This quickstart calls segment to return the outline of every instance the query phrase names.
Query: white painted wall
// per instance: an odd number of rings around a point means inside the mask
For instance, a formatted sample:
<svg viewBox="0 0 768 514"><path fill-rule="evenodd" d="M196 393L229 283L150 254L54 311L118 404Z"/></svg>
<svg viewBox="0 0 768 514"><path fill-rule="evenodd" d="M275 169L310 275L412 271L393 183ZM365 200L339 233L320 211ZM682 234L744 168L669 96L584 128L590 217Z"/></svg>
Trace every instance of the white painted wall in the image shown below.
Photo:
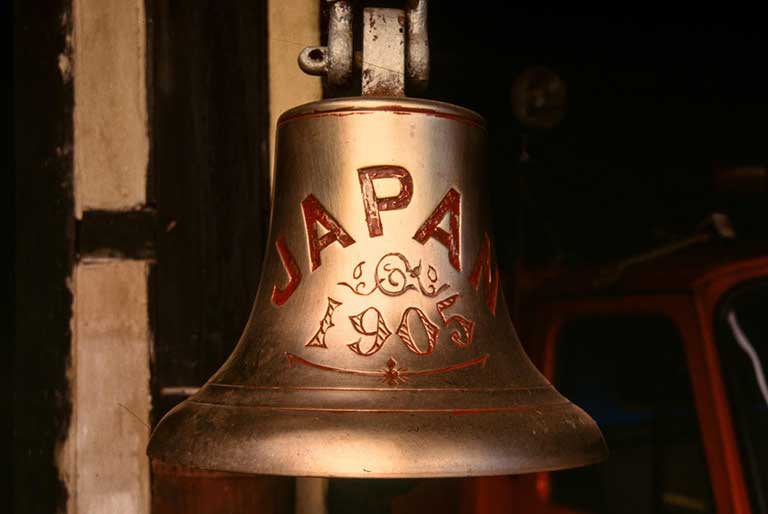
<svg viewBox="0 0 768 514"><path fill-rule="evenodd" d="M84 210L94 209L109 210L127 210L141 207L145 202L147 167L149 144L147 127L146 76L146 21L143 0L73 0L74 42L74 91L75 103L74 120L75 206L76 217L80 218Z"/></svg>
<svg viewBox="0 0 768 514"><path fill-rule="evenodd" d="M67 509L69 514L150 514L150 472L145 450L149 435L150 395L150 355L152 343L148 317L147 277L150 262L113 259L78 261L70 285L74 296L70 371L72 413L68 436L60 451L58 466L69 493ZM59 65L64 80L73 80L75 102L74 117L75 214L79 218L88 210L124 211L144 207L149 148L146 105L146 23L143 0L73 0L73 21L72 48L63 49Z"/></svg>
<svg viewBox="0 0 768 514"><path fill-rule="evenodd" d="M80 514L103 513L150 513L149 462L145 452L149 436L150 378L149 366L151 337L148 320L147 289L148 262L110 259L80 262L76 268L73 286L75 292L71 375L73 414L71 419L69 440L71 465L68 486L71 495L68 512Z"/></svg>

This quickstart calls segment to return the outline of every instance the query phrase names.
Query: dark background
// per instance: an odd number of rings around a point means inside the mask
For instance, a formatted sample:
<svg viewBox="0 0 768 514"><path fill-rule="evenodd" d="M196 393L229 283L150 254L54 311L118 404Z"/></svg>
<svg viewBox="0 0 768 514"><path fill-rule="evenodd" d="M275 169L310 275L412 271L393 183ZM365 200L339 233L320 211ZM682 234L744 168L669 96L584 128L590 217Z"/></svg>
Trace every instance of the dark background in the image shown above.
<svg viewBox="0 0 768 514"><path fill-rule="evenodd" d="M499 242L511 257L520 253L519 236L511 230L517 222L507 206L511 198L523 203L527 259L538 265L559 254L567 264L600 262L626 256L688 233L710 212L718 210L730 213L738 236L765 239L768 204L765 194L731 195L715 192L713 174L715 165L768 164L768 32L760 9L642 4L631 9L591 9L580 4L556 8L442 1L430 3L431 85L426 97L454 102L480 112L488 121L492 142ZM510 89L515 76L531 65L547 65L565 81L569 104L564 120L551 131L526 131L512 116ZM524 132L531 160L523 166L517 163ZM526 178L526 198L515 197L512 191L520 175Z"/></svg>

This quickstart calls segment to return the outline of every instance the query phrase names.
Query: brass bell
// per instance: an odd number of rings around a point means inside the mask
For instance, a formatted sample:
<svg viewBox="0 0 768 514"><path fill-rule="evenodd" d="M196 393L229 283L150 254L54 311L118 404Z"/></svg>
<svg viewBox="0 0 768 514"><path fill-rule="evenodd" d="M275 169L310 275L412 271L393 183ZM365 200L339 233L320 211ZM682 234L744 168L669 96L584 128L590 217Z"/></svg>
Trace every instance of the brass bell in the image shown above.
<svg viewBox="0 0 768 514"><path fill-rule="evenodd" d="M437 477L512 474L565 468L597 462L607 453L602 435L592 419L560 395L531 364L518 341L501 292L493 245L486 174L486 131L483 119L474 112L445 103L403 98L405 85L423 89L428 80L429 62L426 27L426 0L407 2L407 9L366 8L363 12L362 98L326 100L297 107L281 115L277 126L275 186L267 254L251 316L233 355L199 392L169 412L154 431L147 452L165 463L215 470L273 475L344 477ZM325 75L329 85L342 85L353 68L351 3L341 0L332 4L327 47L308 47L299 56L300 67L308 73Z"/></svg>
<svg viewBox="0 0 768 514"><path fill-rule="evenodd" d="M279 119L276 147L276 178L268 251L251 317L232 356L199 392L168 413L153 432L148 453L163 462L213 470L275 475L348 477L435 477L515 474L572 467L597 462L607 454L604 441L594 420L559 394L528 360L515 334L499 284L486 179L486 129L483 119L474 112L449 104L406 98L363 97L320 101L291 109Z"/></svg>

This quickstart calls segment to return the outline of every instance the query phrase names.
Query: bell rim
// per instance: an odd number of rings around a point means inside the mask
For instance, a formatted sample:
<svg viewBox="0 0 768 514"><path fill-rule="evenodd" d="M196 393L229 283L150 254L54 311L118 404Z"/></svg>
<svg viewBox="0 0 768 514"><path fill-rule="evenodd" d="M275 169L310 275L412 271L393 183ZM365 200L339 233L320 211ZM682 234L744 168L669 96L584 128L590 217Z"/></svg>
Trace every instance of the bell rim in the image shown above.
<svg viewBox="0 0 768 514"><path fill-rule="evenodd" d="M152 434L147 450L150 457L164 463L211 471L257 475L340 478L449 478L512 475L574 468L599 463L607 457L608 450L599 427L583 410L570 402L550 406L554 413L546 414L540 405L514 412L503 411L456 415L426 411L406 416L396 413L283 412L277 417L267 412L258 412L248 422L249 438L239 431L245 424L235 423L242 415L236 408L187 400L170 411L161 421ZM354 425L363 426L373 421L385 424L396 421L399 427L376 436L360 437L354 435ZM324 429L335 436L320 442L307 442L305 430L308 422L321 423L317 436L322 436ZM435 449L426 444L430 439L445 442L449 437L458 450ZM549 425L544 431L533 428L543 426L530 421L540 421L545 416ZM213 418L217 418L217 431L204 426ZM414 451L407 459L402 457L409 449ZM492 432L485 430L489 425L499 429ZM552 424L552 416L559 418L560 423ZM280 430L293 424L293 430Z"/></svg>
<svg viewBox="0 0 768 514"><path fill-rule="evenodd" d="M310 102L292 108L282 113L277 122L277 128L288 122L302 119L332 115L342 116L348 113L366 113L387 112L399 114L418 114L437 117L465 123L485 129L486 125L485 119L477 112L460 106L445 102L417 98L399 97L368 96L370 97L342 97Z"/></svg>

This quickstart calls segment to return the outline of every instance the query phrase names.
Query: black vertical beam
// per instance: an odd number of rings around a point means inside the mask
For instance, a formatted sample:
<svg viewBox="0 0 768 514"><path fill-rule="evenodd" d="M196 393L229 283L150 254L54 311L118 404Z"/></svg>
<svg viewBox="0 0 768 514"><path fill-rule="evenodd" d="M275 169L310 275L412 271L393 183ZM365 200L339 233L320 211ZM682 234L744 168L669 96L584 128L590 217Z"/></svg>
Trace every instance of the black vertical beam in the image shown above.
<svg viewBox="0 0 768 514"><path fill-rule="evenodd" d="M154 421L181 398L161 394L164 387L199 386L221 365L234 347L247 320L258 283L268 219L268 148L267 11L266 0L221 2L209 0L190 3L167 0L148 1L152 42L150 100L152 105L150 175L154 183L159 225L156 253L154 324L156 341L153 386Z"/></svg>
<svg viewBox="0 0 768 514"><path fill-rule="evenodd" d="M13 511L27 514L63 512L66 505L66 491L56 468L56 448L66 435L70 412L69 388L66 376L70 347L70 321L72 313L72 296L67 284L73 268L74 254L74 228L72 186L72 123L73 93L72 82L59 71L59 59L67 54L65 37L71 22L70 0L50 0L35 2L14 1L14 150L16 173L15 196L15 340L13 370Z"/></svg>

